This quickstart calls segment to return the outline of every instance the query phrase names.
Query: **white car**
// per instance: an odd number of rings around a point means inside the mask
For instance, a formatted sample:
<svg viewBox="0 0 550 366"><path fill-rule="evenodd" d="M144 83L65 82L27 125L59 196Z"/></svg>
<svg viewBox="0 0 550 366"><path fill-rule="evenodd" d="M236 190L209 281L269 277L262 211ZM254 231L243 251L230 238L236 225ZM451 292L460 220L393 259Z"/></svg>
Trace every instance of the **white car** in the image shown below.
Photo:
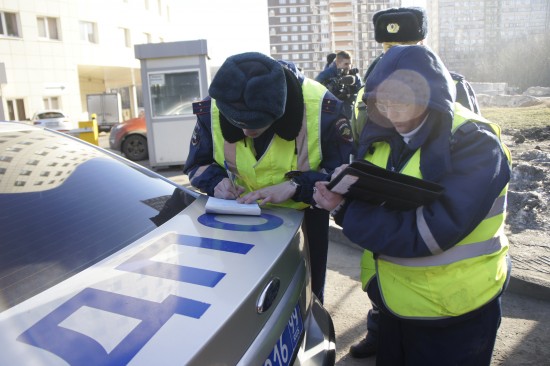
<svg viewBox="0 0 550 366"><path fill-rule="evenodd" d="M73 124L68 115L66 115L63 111L59 110L43 110L45 111L40 111L34 114L32 121L33 125L45 127L58 131L63 132L67 132L74 128Z"/></svg>
<svg viewBox="0 0 550 366"><path fill-rule="evenodd" d="M204 212L207 197L177 184L135 163L71 136L26 124L0 122L0 342L0 365L266 365L335 365L334 327L330 316L311 291L307 246L301 233L302 212L290 209L263 209L260 216L217 215Z"/></svg>

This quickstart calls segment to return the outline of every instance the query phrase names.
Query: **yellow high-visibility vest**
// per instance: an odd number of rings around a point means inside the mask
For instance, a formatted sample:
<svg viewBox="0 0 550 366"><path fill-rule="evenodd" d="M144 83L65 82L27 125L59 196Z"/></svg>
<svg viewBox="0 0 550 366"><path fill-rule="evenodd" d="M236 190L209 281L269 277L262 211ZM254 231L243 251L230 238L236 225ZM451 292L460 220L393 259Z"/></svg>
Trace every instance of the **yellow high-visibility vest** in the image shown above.
<svg viewBox="0 0 550 366"><path fill-rule="evenodd" d="M364 290L376 273L383 301L388 309L401 318L422 319L438 319L462 315L483 306L497 296L501 291L507 275L507 263L508 241L503 231L504 227L507 185L495 200L492 209L473 231L453 247L428 257L414 258L401 258L379 255L375 261L372 252L365 250L361 262L361 277ZM500 140L500 127L488 121L457 103L455 107L455 114L452 130L453 134L467 121L489 124ZM380 142L375 144L374 154L366 154L365 159L377 165L385 168L391 151L388 143ZM419 169L421 149L418 149L400 172L407 175L423 178ZM433 237L423 218L422 206L417 211L417 227L424 237ZM511 157L506 146L501 144L510 162ZM432 243L434 248L440 248L436 243Z"/></svg>
<svg viewBox="0 0 550 366"><path fill-rule="evenodd" d="M302 85L305 109L302 122L302 127L296 139L289 141L283 139L275 134L267 149L258 161L255 156L254 144L251 138L247 137L235 143L230 143L224 140L221 130L219 118L219 111L214 99L211 104L211 121L213 140L213 153L215 161L222 167L226 161L229 168L236 176L236 183L246 189L245 193L281 183L285 181L284 173L297 170L302 171L319 170L322 156L321 152L320 129L321 110L323 98L327 89L319 83L309 79L305 79ZM301 202L296 202L290 199L282 203L275 205L300 209L310 206Z"/></svg>

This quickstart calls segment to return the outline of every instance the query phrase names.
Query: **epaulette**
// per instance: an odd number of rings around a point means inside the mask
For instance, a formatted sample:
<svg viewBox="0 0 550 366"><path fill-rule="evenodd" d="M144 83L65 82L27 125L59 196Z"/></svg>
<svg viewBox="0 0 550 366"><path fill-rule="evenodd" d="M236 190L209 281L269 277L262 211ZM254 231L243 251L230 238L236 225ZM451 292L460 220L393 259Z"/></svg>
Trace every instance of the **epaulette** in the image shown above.
<svg viewBox="0 0 550 366"><path fill-rule="evenodd" d="M211 107L211 99L207 99L209 100L204 100L197 102L192 103L193 110L193 114L198 115L200 115L210 113Z"/></svg>
<svg viewBox="0 0 550 366"><path fill-rule="evenodd" d="M331 113L335 113L336 111L337 101L331 98L325 97L322 102L322 112Z"/></svg>

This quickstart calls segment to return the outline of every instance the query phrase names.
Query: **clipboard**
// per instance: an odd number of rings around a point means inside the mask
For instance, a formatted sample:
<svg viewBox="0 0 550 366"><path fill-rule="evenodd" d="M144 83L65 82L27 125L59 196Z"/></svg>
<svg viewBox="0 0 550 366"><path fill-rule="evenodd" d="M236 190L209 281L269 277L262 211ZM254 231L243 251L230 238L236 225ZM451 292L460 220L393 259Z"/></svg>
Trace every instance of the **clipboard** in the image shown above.
<svg viewBox="0 0 550 366"><path fill-rule="evenodd" d="M406 209L412 209L430 203L441 195L444 191L444 187L436 183L410 176L384 169L364 160L351 162L340 174L330 181L327 188L336 193L342 194L347 197L364 200L371 203L381 205L385 205L391 208Z"/></svg>

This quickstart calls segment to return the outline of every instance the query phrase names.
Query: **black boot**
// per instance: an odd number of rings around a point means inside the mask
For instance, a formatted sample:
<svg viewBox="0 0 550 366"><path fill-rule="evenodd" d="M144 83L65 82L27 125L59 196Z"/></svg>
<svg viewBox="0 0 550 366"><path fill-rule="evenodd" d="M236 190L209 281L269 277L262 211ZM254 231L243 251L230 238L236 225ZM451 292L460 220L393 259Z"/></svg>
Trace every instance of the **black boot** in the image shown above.
<svg viewBox="0 0 550 366"><path fill-rule="evenodd" d="M368 332L365 338L356 344L351 346L349 352L352 357L357 358L364 358L372 356L376 354L378 345L378 339L376 333L372 332Z"/></svg>

